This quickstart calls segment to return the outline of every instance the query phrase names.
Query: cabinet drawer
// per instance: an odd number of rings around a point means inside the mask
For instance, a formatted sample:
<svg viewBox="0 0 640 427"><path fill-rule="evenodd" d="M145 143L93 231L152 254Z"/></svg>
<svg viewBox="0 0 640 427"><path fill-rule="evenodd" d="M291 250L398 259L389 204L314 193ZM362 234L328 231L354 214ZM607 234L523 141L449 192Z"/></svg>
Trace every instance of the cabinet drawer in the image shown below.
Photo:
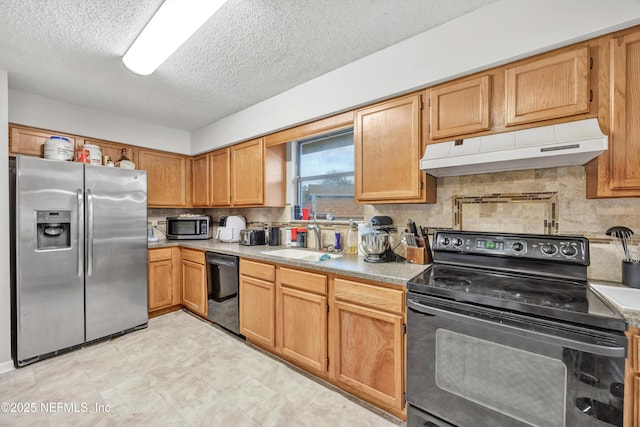
<svg viewBox="0 0 640 427"><path fill-rule="evenodd" d="M325 275L287 268L280 267L279 281L281 285L285 285L288 287L296 288L319 294L326 295L327 293L327 278Z"/></svg>
<svg viewBox="0 0 640 427"><path fill-rule="evenodd" d="M384 288L379 286L366 284L343 279L336 278L334 281L334 291L335 299L352 302L361 305L366 305L398 313L404 313L404 292L400 290Z"/></svg>
<svg viewBox="0 0 640 427"><path fill-rule="evenodd" d="M172 256L172 248L159 248L157 249L152 249L148 250L148 262L152 262L164 260L171 260Z"/></svg>
<svg viewBox="0 0 640 427"><path fill-rule="evenodd" d="M193 262L196 263L204 265L205 263L205 259L204 252L195 250L182 248L181 252L181 256L183 260L188 260Z"/></svg>
<svg viewBox="0 0 640 427"><path fill-rule="evenodd" d="M258 262L241 259L240 262L240 274L260 279L271 282L275 282L275 266L270 264L266 264Z"/></svg>

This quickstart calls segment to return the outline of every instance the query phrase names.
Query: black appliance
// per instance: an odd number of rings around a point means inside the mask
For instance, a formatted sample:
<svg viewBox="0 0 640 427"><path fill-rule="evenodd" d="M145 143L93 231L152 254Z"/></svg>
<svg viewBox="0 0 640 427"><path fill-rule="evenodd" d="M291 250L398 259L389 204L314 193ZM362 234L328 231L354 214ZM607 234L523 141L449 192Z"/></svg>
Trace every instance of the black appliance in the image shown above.
<svg viewBox="0 0 640 427"><path fill-rule="evenodd" d="M207 264L208 306L208 316L211 321L228 330L240 336L239 319L239 260L236 256L212 252L206 252L205 257Z"/></svg>
<svg viewBox="0 0 640 427"><path fill-rule="evenodd" d="M558 426L622 426L625 358L627 345L625 319L589 289L585 271L589 263L589 241L582 237L449 231L437 230L434 234L434 262L431 267L407 283L407 380L408 426Z"/></svg>

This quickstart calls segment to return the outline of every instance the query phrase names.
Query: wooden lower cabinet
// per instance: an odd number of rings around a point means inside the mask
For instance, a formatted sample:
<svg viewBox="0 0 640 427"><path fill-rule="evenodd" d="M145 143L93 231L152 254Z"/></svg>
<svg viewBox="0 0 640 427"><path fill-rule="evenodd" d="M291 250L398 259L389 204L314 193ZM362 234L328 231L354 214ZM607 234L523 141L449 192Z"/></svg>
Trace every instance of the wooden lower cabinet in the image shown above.
<svg viewBox="0 0 640 427"><path fill-rule="evenodd" d="M333 354L331 358L335 364L335 379L339 386L371 402L393 414L404 419L404 360L405 354L404 323L403 304L399 306L400 311L394 312L387 311L391 307L387 303L387 294L390 301L404 299L404 291L384 288L369 284L336 278L334 282L333 327Z"/></svg>
<svg viewBox="0 0 640 427"><path fill-rule="evenodd" d="M279 267L277 311L278 351L297 364L323 375L327 374L328 362L328 316L327 277L323 274L282 267Z"/></svg>
<svg viewBox="0 0 640 427"><path fill-rule="evenodd" d="M628 354L626 364L625 387L624 418L624 427L640 427L640 328L631 326L627 332L628 340Z"/></svg>
<svg viewBox="0 0 640 427"><path fill-rule="evenodd" d="M207 319L208 309L207 279L204 252L195 250L182 248L181 257L182 287L182 303L188 310Z"/></svg>
<svg viewBox="0 0 640 427"><path fill-rule="evenodd" d="M239 285L240 311L240 332L246 337L248 341L270 350L275 350L275 297L276 293L275 276L275 266L268 264L241 259L240 264L240 281Z"/></svg>
<svg viewBox="0 0 640 427"><path fill-rule="evenodd" d="M172 248L164 248L150 249L148 252L148 309L150 316L154 316L179 309L181 305L180 270L180 249L176 247Z"/></svg>

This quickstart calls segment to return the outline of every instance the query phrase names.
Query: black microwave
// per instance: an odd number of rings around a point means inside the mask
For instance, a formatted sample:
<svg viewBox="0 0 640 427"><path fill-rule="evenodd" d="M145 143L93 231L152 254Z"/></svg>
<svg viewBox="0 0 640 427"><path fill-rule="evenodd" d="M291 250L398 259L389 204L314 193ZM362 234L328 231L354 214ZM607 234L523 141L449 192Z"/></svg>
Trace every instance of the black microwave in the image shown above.
<svg viewBox="0 0 640 427"><path fill-rule="evenodd" d="M185 216L167 217L166 220L166 238L169 240L179 240L208 239L212 239L211 217L206 215L183 215Z"/></svg>

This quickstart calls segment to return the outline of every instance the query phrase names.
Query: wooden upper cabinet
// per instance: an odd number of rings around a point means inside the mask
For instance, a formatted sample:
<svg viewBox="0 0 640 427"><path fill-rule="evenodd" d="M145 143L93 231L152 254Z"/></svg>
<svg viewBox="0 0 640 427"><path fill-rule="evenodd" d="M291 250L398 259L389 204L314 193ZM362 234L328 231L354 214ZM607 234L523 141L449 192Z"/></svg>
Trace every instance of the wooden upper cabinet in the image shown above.
<svg viewBox="0 0 640 427"><path fill-rule="evenodd" d="M210 186L211 190L210 199L210 205L218 207L223 206L230 206L231 202L230 169L230 151L228 147L223 149L217 150L209 154L209 161L211 173Z"/></svg>
<svg viewBox="0 0 640 427"><path fill-rule="evenodd" d="M611 164L611 170L610 189L615 190L640 190L640 46L640 31L610 41L611 94L610 107L611 127L609 137L609 152Z"/></svg>
<svg viewBox="0 0 640 427"><path fill-rule="evenodd" d="M208 153L194 157L192 160L192 202L193 206L209 206L210 202L210 187L211 183L210 166L210 161Z"/></svg>
<svg viewBox="0 0 640 427"><path fill-rule="evenodd" d="M414 203L435 201L435 180L422 172L419 168L419 161L422 155L421 138L421 94L413 94L368 107L356 111L354 131L355 165L355 200L359 203Z"/></svg>
<svg viewBox="0 0 640 427"><path fill-rule="evenodd" d="M143 170L147 170L148 194L148 205L151 207L182 207L187 206L187 158L183 155L144 149L140 149L137 168Z"/></svg>
<svg viewBox="0 0 640 427"><path fill-rule="evenodd" d="M490 76L486 75L472 79L451 84L444 84L429 90L430 107L429 112L430 135L432 139L451 137L490 129Z"/></svg>
<svg viewBox="0 0 640 427"><path fill-rule="evenodd" d="M590 64L589 51L586 46L578 49L546 57L509 68L505 69L505 91L506 111L505 124L508 126L564 117L588 112L590 107L590 91L589 76Z"/></svg>
<svg viewBox="0 0 640 427"><path fill-rule="evenodd" d="M264 181L265 173L264 160L265 156L263 139L258 139L235 145L231 147L231 175L232 203L235 206L250 205L262 205L264 202Z"/></svg>
<svg viewBox="0 0 640 427"><path fill-rule="evenodd" d="M14 125L10 125L9 154L14 155L20 154L43 157L44 153L44 144L47 139L55 135L67 138L76 146L76 137L72 135L20 126Z"/></svg>

